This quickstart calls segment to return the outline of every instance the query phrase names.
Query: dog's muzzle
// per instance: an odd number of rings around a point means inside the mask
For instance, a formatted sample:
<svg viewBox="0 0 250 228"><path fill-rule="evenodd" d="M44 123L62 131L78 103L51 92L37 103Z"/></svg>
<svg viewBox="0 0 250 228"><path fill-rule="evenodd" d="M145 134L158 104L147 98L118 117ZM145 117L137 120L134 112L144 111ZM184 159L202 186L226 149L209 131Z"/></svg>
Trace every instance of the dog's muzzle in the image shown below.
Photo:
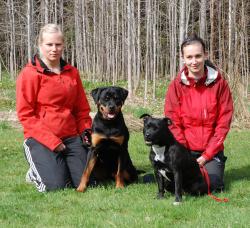
<svg viewBox="0 0 250 228"><path fill-rule="evenodd" d="M149 146L153 145L152 144L152 141L145 140L145 144Z"/></svg>

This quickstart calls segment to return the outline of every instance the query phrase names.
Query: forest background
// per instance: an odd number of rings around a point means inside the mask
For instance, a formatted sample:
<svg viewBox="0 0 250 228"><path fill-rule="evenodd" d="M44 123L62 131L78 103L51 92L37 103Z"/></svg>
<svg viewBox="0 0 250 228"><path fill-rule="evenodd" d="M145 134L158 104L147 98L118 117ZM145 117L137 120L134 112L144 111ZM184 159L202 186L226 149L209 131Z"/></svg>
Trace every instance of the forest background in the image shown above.
<svg viewBox="0 0 250 228"><path fill-rule="evenodd" d="M65 35L65 45L64 59L78 68L81 73L82 79L92 82L109 82L114 85L121 81L125 82L125 86L129 91L129 97L131 101L136 97L139 87L142 92L144 103L156 97L156 88L161 84L173 79L183 63L180 54L180 45L185 37L192 33L197 33L205 40L209 54L209 59L217 65L229 82L234 97L235 113L234 121L246 122L249 118L249 108L247 104L249 100L249 56L250 18L250 2L242 0L120 0L76 0L72 1L58 0L0 0L0 80L7 78L15 80L20 70L37 51L36 40L40 27L46 23L56 23L61 25Z"/></svg>

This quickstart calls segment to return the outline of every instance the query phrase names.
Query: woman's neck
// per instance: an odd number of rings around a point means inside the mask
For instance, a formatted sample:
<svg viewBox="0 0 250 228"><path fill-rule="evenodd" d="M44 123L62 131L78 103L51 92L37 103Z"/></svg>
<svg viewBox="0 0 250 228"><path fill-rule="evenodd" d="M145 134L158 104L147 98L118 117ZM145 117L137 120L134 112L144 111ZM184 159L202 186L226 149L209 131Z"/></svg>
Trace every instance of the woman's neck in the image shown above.
<svg viewBox="0 0 250 228"><path fill-rule="evenodd" d="M60 73L60 61L56 62L54 62L48 61L48 60L41 57L41 59L45 64L51 71L56 73Z"/></svg>
<svg viewBox="0 0 250 228"><path fill-rule="evenodd" d="M189 77L194 79L197 80L198 80L203 77L203 76L205 72L205 70L203 70L201 71L196 73L192 72L189 71L188 74Z"/></svg>

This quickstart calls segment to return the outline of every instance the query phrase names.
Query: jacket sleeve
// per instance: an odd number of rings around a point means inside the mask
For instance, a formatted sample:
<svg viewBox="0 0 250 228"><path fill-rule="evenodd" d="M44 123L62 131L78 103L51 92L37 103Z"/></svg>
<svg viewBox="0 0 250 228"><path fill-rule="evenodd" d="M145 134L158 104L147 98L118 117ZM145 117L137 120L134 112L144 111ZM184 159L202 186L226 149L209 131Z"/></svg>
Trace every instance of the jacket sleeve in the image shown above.
<svg viewBox="0 0 250 228"><path fill-rule="evenodd" d="M78 71L77 72L77 91L78 89L76 100L75 98L75 102L73 110L73 115L74 115L76 120L78 133L81 134L87 128L91 128L92 122L92 120L89 114L90 114L90 108L81 80Z"/></svg>
<svg viewBox="0 0 250 228"><path fill-rule="evenodd" d="M220 88L219 96L218 111L218 117L216 123L215 131L213 136L209 141L206 149L203 153L202 156L207 160L211 160L223 147L223 143L230 128L233 112L233 103L231 93L228 85L226 81L224 79Z"/></svg>
<svg viewBox="0 0 250 228"><path fill-rule="evenodd" d="M16 89L16 105L17 115L22 125L24 130L24 134L35 139L53 151L62 141L50 131L50 129L45 126L36 115L35 110L38 92L39 92L40 82L39 76L35 76L30 73L26 67L21 72L17 80Z"/></svg>
<svg viewBox="0 0 250 228"><path fill-rule="evenodd" d="M184 135L182 123L180 113L180 97L179 93L178 88L176 85L176 81L175 80L170 83L168 90L166 94L165 101L164 112L165 116L170 118L172 121L172 125L169 126L169 128L173 134L177 141L186 147L187 146L187 142L185 137Z"/></svg>

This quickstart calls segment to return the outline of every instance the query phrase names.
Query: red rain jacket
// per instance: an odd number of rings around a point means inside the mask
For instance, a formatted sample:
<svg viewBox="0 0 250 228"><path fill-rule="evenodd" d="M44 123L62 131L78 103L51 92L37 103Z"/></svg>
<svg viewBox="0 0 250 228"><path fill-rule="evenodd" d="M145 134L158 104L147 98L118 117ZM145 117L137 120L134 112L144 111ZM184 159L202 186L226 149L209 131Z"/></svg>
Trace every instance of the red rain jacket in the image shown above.
<svg viewBox="0 0 250 228"><path fill-rule="evenodd" d="M206 160L210 160L220 151L224 149L223 143L229 130L233 112L233 103L229 87L226 81L222 77L220 73L212 68L207 66L203 78L196 82L188 77L187 67L185 67L181 70L176 78L171 82L166 95L164 115L172 119L173 123L170 127L170 129L178 141L189 149L195 151L200 151Z"/></svg>
<svg viewBox="0 0 250 228"><path fill-rule="evenodd" d="M53 150L61 143L64 138L81 134L86 128L90 128L92 123L91 117L89 116L90 108L77 69L62 60L61 63L61 73L57 74L50 72L44 63L36 57L32 61L27 64L21 72L17 80L16 88L17 110L17 114L24 130L24 137L27 138L32 137L50 149Z"/></svg>

